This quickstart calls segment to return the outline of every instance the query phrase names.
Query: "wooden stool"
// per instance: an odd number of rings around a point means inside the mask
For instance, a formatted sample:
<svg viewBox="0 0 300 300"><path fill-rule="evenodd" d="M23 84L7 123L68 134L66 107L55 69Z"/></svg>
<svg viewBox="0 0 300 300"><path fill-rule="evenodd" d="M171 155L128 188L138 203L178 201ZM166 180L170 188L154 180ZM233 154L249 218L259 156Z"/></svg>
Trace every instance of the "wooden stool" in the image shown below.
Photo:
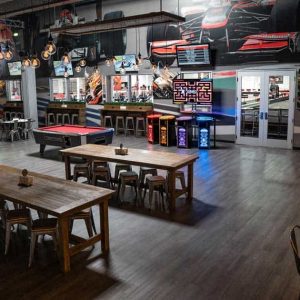
<svg viewBox="0 0 300 300"><path fill-rule="evenodd" d="M126 118L125 127L125 135L129 134L127 133L131 131L132 131L135 136L135 128L134 121L134 117L127 116Z"/></svg>
<svg viewBox="0 0 300 300"><path fill-rule="evenodd" d="M135 202L137 201L138 195L137 191L138 183L138 175L136 172L132 171L125 171L127 172L122 172L119 177L118 191L117 194L117 200L120 200L120 189L123 196L124 198L126 184L134 187L136 195Z"/></svg>
<svg viewBox="0 0 300 300"><path fill-rule="evenodd" d="M6 202L4 199L0 199L0 217L2 222L2 226L5 230L6 224L6 215L8 211L7 203Z"/></svg>
<svg viewBox="0 0 300 300"><path fill-rule="evenodd" d="M57 249L57 219L55 218L41 218L43 219L38 219L33 221L31 229L31 235L30 250L29 263L28 267L32 267L31 266L33 260L36 243L37 239L39 235L47 235L45 234L52 236L53 241L55 250Z"/></svg>
<svg viewBox="0 0 300 300"><path fill-rule="evenodd" d="M116 119L115 132L116 136L119 132L119 131L123 131L121 132L125 133L125 128L124 117L122 116L117 116Z"/></svg>
<svg viewBox="0 0 300 300"><path fill-rule="evenodd" d="M103 180L107 183L108 187L108 188L112 188L111 178L111 174L109 166L107 162L101 161L93 161L92 168L92 184L96 186L97 184L97 180Z"/></svg>
<svg viewBox="0 0 300 300"><path fill-rule="evenodd" d="M30 210L28 209L17 209L15 210L9 210L6 217L6 227L5 246L5 255L7 254L10 242L11 229L12 225L17 224L22 224L27 226L28 231L30 231L31 225L31 217Z"/></svg>
<svg viewBox="0 0 300 300"><path fill-rule="evenodd" d="M77 181L79 177L86 177L88 181L89 185L90 183L90 163L83 163L81 164L76 164L74 167L74 173L73 180L76 181Z"/></svg>
<svg viewBox="0 0 300 300"><path fill-rule="evenodd" d="M140 167L139 176L139 187L140 197L142 192L142 191L145 186L145 179L146 175L158 176L157 175L157 169L154 168Z"/></svg>
<svg viewBox="0 0 300 300"><path fill-rule="evenodd" d="M71 235L74 220L76 220L83 219L85 222L89 237L92 237L93 235L93 229L96 235L97 233L93 215L92 208L90 208L81 211L71 216L70 221L70 225L69 230Z"/></svg>
<svg viewBox="0 0 300 300"><path fill-rule="evenodd" d="M77 114L72 114L71 119L71 124L75 125L73 124L79 124L79 115Z"/></svg>
<svg viewBox="0 0 300 300"><path fill-rule="evenodd" d="M142 135L146 133L145 120L145 118L141 117L137 117L136 120L136 135L138 138L138 133L141 133Z"/></svg>
<svg viewBox="0 0 300 300"><path fill-rule="evenodd" d="M56 122L54 113L48 113L47 116L47 126L50 126L55 124Z"/></svg>
<svg viewBox="0 0 300 300"><path fill-rule="evenodd" d="M114 178L112 178L112 181L113 185L114 185L119 182L119 177L120 171L124 170L125 171L132 171L132 167L131 165L123 164L116 164L115 169Z"/></svg>
<svg viewBox="0 0 300 300"><path fill-rule="evenodd" d="M104 116L104 124L103 122L104 127L108 127L113 128L113 124L112 117L110 116Z"/></svg>
<svg viewBox="0 0 300 300"><path fill-rule="evenodd" d="M70 124L70 115L67 113L66 113L62 115L62 120L63 124Z"/></svg>
<svg viewBox="0 0 300 300"><path fill-rule="evenodd" d="M56 124L63 124L62 115L63 117L62 113L56 113Z"/></svg>
<svg viewBox="0 0 300 300"><path fill-rule="evenodd" d="M151 176L146 178L146 184L145 186L143 199L145 199L147 188L149 188L149 210L151 210L153 198L153 194L155 189L158 189L160 193L162 200L162 206L164 210L164 199L163 192L165 191L166 195L167 193L167 181L164 177L160 176Z"/></svg>

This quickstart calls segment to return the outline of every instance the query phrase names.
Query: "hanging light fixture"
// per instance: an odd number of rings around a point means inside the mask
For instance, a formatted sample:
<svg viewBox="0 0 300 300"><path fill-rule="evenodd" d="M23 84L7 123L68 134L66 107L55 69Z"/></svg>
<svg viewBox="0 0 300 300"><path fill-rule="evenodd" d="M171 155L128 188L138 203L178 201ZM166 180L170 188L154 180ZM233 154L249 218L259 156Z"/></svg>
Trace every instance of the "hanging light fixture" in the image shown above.
<svg viewBox="0 0 300 300"><path fill-rule="evenodd" d="M4 59L4 51L3 53L2 48L0 44L0 61Z"/></svg>
<svg viewBox="0 0 300 300"><path fill-rule="evenodd" d="M22 66L25 67L30 67L31 63L30 59L29 58L27 54L23 59L22 62Z"/></svg>
<svg viewBox="0 0 300 300"><path fill-rule="evenodd" d="M140 30L138 29L139 42L139 46L138 61L138 65L142 65L143 61L140 49Z"/></svg>
<svg viewBox="0 0 300 300"><path fill-rule="evenodd" d="M75 68L75 70L78 74L81 70L81 67L78 63Z"/></svg>
<svg viewBox="0 0 300 300"><path fill-rule="evenodd" d="M10 49L8 42L7 41L4 53L4 59L8 61L9 61L13 58L13 54L11 50Z"/></svg>
<svg viewBox="0 0 300 300"><path fill-rule="evenodd" d="M79 63L80 67L85 67L87 63L85 57L84 57L80 59Z"/></svg>
<svg viewBox="0 0 300 300"><path fill-rule="evenodd" d="M65 66L64 75L65 78L69 77L69 75L67 66Z"/></svg>
<svg viewBox="0 0 300 300"><path fill-rule="evenodd" d="M69 58L68 52L65 52L61 59L63 64L66 65L70 63L71 61L70 56Z"/></svg>
<svg viewBox="0 0 300 300"><path fill-rule="evenodd" d="M45 47L45 51L47 51L48 52L50 56L56 53L56 46L53 41L53 39L51 33L50 34L48 40L48 41Z"/></svg>
<svg viewBox="0 0 300 300"><path fill-rule="evenodd" d="M49 60L51 57L51 55L49 51L45 50L43 52L42 50L41 56L43 60Z"/></svg>
<svg viewBox="0 0 300 300"><path fill-rule="evenodd" d="M34 51L34 53L31 58L30 63L31 67L35 69L40 67L40 61L37 56L36 51Z"/></svg>

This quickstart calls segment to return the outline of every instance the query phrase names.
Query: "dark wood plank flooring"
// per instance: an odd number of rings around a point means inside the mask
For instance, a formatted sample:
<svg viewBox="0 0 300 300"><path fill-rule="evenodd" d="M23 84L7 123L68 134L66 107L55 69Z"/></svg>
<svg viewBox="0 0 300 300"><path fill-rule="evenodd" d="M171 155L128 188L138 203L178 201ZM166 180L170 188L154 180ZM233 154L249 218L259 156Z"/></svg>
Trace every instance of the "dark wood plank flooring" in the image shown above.
<svg viewBox="0 0 300 300"><path fill-rule="evenodd" d="M181 199L177 202L180 207L175 215L171 217L160 211L150 213L145 210L134 209L131 205L120 208L113 206L109 208L111 253L107 260L99 256L100 246L84 251L72 259L70 274L61 274L50 238L39 244L36 258L31 269L27 268L29 248L25 230L20 230L19 234L14 234L8 256L4 257L3 230L0 239L0 299L216 299L297 299L300 292L300 279L297 273L289 241L289 232L293 224L300 224L300 155L299 151L293 151L247 147L230 144L220 144L217 149L199 151L199 158L194 169L194 188L195 198L191 207L186 207ZM44 157L40 159L38 146L32 141L0 142L0 163L31 170L64 178L64 165L58 154L57 148L47 147ZM138 148L159 149L163 151L180 151L175 148L163 148L157 145L148 145L143 138L116 136L113 143L118 146L122 141L125 146ZM77 234L87 235L84 223L76 221L73 227ZM94 209L95 219L99 221L98 210ZM180 152L197 152L197 148Z"/></svg>

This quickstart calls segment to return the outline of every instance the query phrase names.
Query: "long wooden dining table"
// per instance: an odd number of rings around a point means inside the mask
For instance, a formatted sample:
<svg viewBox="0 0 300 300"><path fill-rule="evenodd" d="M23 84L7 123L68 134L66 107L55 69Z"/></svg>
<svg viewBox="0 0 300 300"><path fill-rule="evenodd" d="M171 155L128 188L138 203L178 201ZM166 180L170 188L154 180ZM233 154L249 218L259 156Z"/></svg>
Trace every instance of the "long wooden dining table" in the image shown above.
<svg viewBox="0 0 300 300"><path fill-rule="evenodd" d="M0 196L5 199L45 213L54 216L58 218L59 239L59 248L61 265L64 272L70 271L70 257L82 250L101 240L101 248L103 253L109 252L109 235L108 212L108 202L114 191L107 189L75 182L38 173L29 171L28 175L33 176L33 186L25 187L18 185L22 170L4 165L0 165ZM93 236L87 239L74 235L69 236L69 218L74 214L95 205L99 205L100 215L100 233ZM76 244L70 246L71 239L76 240Z"/></svg>
<svg viewBox="0 0 300 300"><path fill-rule="evenodd" d="M187 200L191 203L193 196L193 164L198 158L198 154L185 154L169 152L152 151L148 150L128 148L128 155L116 155L115 152L116 147L105 145L86 144L81 146L60 150L62 154L65 164L66 179L70 180L72 179L70 159L72 157L84 158L88 160L101 160L109 162L120 163L160 169L168 171L168 187L170 208L170 212L174 211L175 209L176 198L183 194L187 193ZM187 166L188 177L186 188L180 189L176 189L176 178L175 174L177 170Z"/></svg>

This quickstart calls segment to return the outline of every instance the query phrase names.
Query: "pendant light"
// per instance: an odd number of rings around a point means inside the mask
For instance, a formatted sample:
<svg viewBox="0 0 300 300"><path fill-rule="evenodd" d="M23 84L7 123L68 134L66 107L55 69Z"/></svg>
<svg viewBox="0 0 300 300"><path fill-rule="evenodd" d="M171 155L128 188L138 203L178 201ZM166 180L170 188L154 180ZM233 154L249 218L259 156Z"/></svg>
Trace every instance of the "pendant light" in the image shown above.
<svg viewBox="0 0 300 300"><path fill-rule="evenodd" d="M23 59L22 62L22 66L25 67L30 67L31 63L30 59L29 58L27 54Z"/></svg>
<svg viewBox="0 0 300 300"><path fill-rule="evenodd" d="M9 61L13 58L13 54L11 50L10 49L8 42L7 41L4 53L4 59L8 61Z"/></svg>
<svg viewBox="0 0 300 300"><path fill-rule="evenodd" d="M30 62L31 67L35 69L40 67L40 61L37 56L36 51L34 51L34 54L33 54L31 59Z"/></svg>
<svg viewBox="0 0 300 300"><path fill-rule="evenodd" d="M82 68L81 68L80 64L77 64L75 68L75 70L78 74L80 72Z"/></svg>
<svg viewBox="0 0 300 300"><path fill-rule="evenodd" d="M67 66L65 66L64 75L65 78L69 77L69 75Z"/></svg>
<svg viewBox="0 0 300 300"><path fill-rule="evenodd" d="M80 59L79 63L80 67L85 67L87 63L85 57L84 57Z"/></svg>
<svg viewBox="0 0 300 300"><path fill-rule="evenodd" d="M138 32L139 42L139 46L138 61L138 65L142 65L143 61L140 49L140 30L138 27Z"/></svg>
<svg viewBox="0 0 300 300"><path fill-rule="evenodd" d="M41 55L42 59L47 61L48 60L51 58L51 55L49 51L45 50L43 51L42 51Z"/></svg>
<svg viewBox="0 0 300 300"><path fill-rule="evenodd" d="M48 40L48 41L45 47L45 51L47 51L48 52L50 56L56 53L56 46L53 41L53 39L51 33L50 34Z"/></svg>

